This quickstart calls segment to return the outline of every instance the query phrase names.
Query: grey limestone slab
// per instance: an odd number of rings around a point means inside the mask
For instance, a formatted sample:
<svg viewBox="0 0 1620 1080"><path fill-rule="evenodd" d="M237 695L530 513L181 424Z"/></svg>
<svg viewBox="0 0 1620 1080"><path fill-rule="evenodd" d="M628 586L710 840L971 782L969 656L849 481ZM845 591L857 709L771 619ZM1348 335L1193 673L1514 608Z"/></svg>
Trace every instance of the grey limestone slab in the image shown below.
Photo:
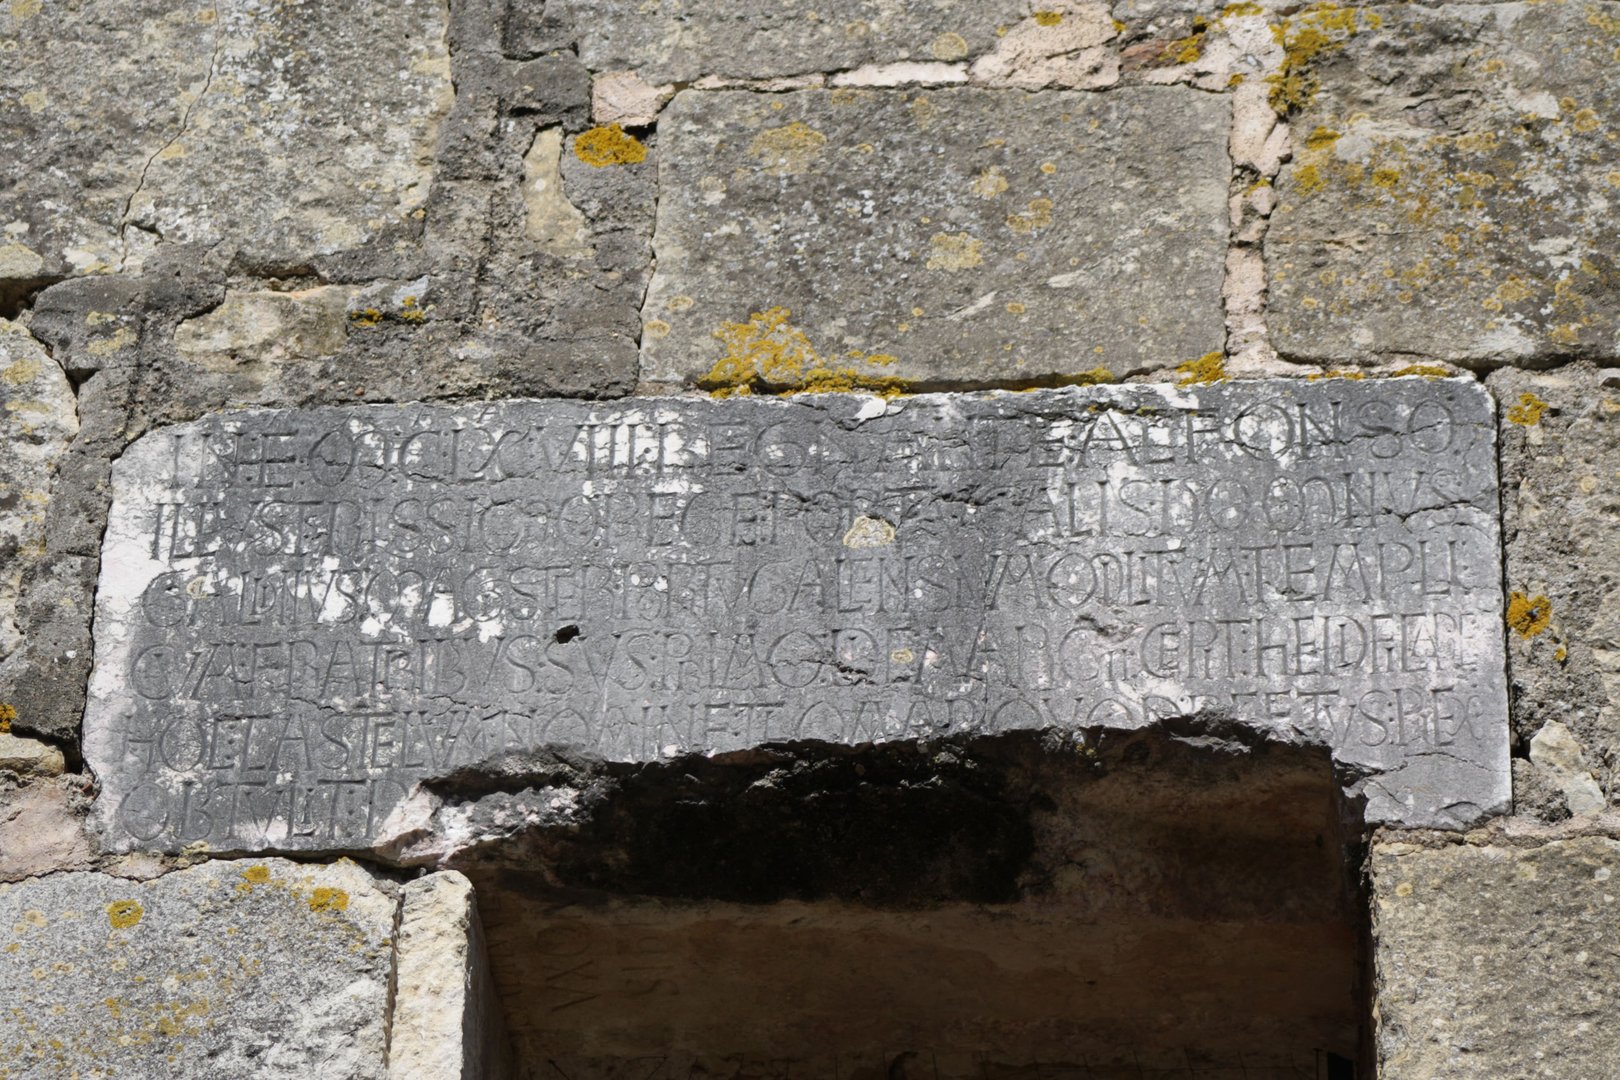
<svg viewBox="0 0 1620 1080"><path fill-rule="evenodd" d="M0 887L0 995L5 1002L6 1029L0 1035L0 1075L9 1078L248 1077L284 1080L317 1076L384 1080L397 887L347 860L324 866L268 859L212 862L143 882L91 872L56 873Z"/></svg>
<svg viewBox="0 0 1620 1080"><path fill-rule="evenodd" d="M98 813L114 848L363 849L416 782L531 750L573 761L649 762L814 740L843 744L960 737L1018 729L1138 728L1176 717L1263 727L1280 739L1329 744L1374 821L1459 825L1505 809L1509 799L1494 414L1486 391L1471 382L1412 378L1102 387L915 397L686 398L384 406L222 413L144 436L117 463L98 605L85 755L103 784Z"/></svg>
<svg viewBox="0 0 1620 1080"><path fill-rule="evenodd" d="M789 387L815 369L870 379L900 379L913 388L1052 381L1104 367L1115 376L1177 364L1222 348L1225 330L1221 293L1228 240L1229 102L1187 87L1132 87L1101 94L1071 91L840 89L774 94L694 91L678 94L660 121L660 194L655 231L657 266L643 310L643 376L656 383L756 381Z"/></svg>

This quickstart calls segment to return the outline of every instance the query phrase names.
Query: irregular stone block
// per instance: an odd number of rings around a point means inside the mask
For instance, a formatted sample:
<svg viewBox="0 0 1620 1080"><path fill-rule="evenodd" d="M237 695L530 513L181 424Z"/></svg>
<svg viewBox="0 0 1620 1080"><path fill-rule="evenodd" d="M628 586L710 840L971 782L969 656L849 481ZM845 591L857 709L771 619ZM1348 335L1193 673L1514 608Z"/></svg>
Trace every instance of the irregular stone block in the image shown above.
<svg viewBox="0 0 1620 1080"><path fill-rule="evenodd" d="M0 141L16 149L0 156L0 235L32 253L39 266L20 275L31 278L136 267L144 252L160 242L223 243L250 263L283 268L360 245L423 205L439 121L452 97L445 37L447 14L443 0L413 0L372 10L364 18L331 4L265 6L240 0L217 3L17 3L0 15L7 60L0 68Z"/></svg>
<svg viewBox="0 0 1620 1080"><path fill-rule="evenodd" d="M74 392L63 370L24 328L0 318L0 448L0 561L0 720L29 724L29 715L19 713L14 685L24 666L24 642L18 615L21 581L26 569L45 554L45 518L57 462L79 429Z"/></svg>
<svg viewBox="0 0 1620 1080"><path fill-rule="evenodd" d="M414 783L523 751L551 751L577 761L651 761L811 739L846 745L1027 729L1136 728L1183 715L1260 726L1281 738L1324 742L1367 775L1358 783L1373 821L1455 824L1506 808L1508 775L1492 402L1477 383L1411 380L1120 386L971 397L633 400L613 405L558 401L229 413L144 436L119 459L103 560L85 754L104 784L98 810L115 847L344 850L372 844Z"/></svg>
<svg viewBox="0 0 1620 1080"><path fill-rule="evenodd" d="M1055 380L1085 372L1093 379L1171 365L1223 348L1221 287L1228 232L1228 102L1187 88L1138 87L1102 94L979 90L816 90L778 95L727 92L678 94L661 121L660 197L655 237L658 265L643 310L643 370L649 380L725 387L738 384L795 385L813 370L847 381L897 379L928 386Z"/></svg>
<svg viewBox="0 0 1620 1080"><path fill-rule="evenodd" d="M9 775L0 774L0 881L13 881L59 871L90 867L94 853L87 830L86 777L56 777L24 783Z"/></svg>
<svg viewBox="0 0 1620 1080"><path fill-rule="evenodd" d="M512 1075L513 1065L500 1005L488 967L483 934L471 882L459 872L449 871L424 876L403 886L395 966L395 993L389 1041L389 1076L407 1080L430 1077L452 1080L501 1080Z"/></svg>
<svg viewBox="0 0 1620 1080"><path fill-rule="evenodd" d="M1583 750L1585 762L1603 789L1613 791L1620 778L1615 766L1620 750L1620 577L1620 527L1620 372L1574 365L1550 372L1500 371L1489 382L1499 402L1509 633L1508 655L1513 689L1515 735L1527 744L1550 723L1566 727Z"/></svg>
<svg viewBox="0 0 1620 1080"><path fill-rule="evenodd" d="M767 5L738 4L717 0L663 0L650 6L638 0L567 0L558 6L571 18L578 34L580 56L593 71L635 69L651 83L690 82L704 76L761 79L907 60L955 61L984 52L997 41L997 30L1018 23L1028 10L1026 4L1012 0L990 0L965 6L948 0L795 0Z"/></svg>
<svg viewBox="0 0 1620 1080"><path fill-rule="evenodd" d="M1269 322L1273 341L1286 356L1336 363L1363 361L1369 354L1421 355L1463 364L1509 364L1560 357L1620 356L1620 226L1609 207L1620 191L1613 144L1620 117L1620 82L1612 76L1620 37L1620 4L1598 0L1581 4L1461 4L1306 10L1283 31L1289 59L1271 91L1274 102L1301 110L1292 123L1297 154L1281 178L1279 203L1264 243L1271 276Z"/></svg>
<svg viewBox="0 0 1620 1080"><path fill-rule="evenodd" d="M1617 945L1614 919L1615 875L1620 868L1620 842L1608 838L1582 837L1524 847L1490 843L1422 847L1389 839L1375 845L1371 861L1377 994L1379 1076L1388 1080L1430 1080L1434 1078L1599 1077L1611 1075L1620 1055L1620 1031L1613 1025L1609 960Z"/></svg>
<svg viewBox="0 0 1620 1080"><path fill-rule="evenodd" d="M211 862L142 883L99 873L60 873L0 888L0 995L8 1005L4 1065L20 1076L250 1076L258 1078L384 1078L391 946L396 905L390 887L347 860L323 867L272 859L256 862Z"/></svg>

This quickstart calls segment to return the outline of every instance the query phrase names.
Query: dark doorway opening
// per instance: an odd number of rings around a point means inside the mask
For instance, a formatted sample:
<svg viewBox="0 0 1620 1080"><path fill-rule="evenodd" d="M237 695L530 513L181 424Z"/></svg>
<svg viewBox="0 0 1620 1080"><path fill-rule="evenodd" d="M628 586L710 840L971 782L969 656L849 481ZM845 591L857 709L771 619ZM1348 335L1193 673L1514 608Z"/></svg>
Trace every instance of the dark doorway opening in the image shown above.
<svg viewBox="0 0 1620 1080"><path fill-rule="evenodd" d="M1244 733L1215 736L1159 730L1078 737L1005 736L949 745L801 746L617 771L602 782L584 824L483 847L460 866L477 883L493 973L522 1077L551 1080L1343 1080L1370 1077L1365 905L1359 878L1362 829L1356 807L1344 799L1325 750L1274 744Z"/></svg>

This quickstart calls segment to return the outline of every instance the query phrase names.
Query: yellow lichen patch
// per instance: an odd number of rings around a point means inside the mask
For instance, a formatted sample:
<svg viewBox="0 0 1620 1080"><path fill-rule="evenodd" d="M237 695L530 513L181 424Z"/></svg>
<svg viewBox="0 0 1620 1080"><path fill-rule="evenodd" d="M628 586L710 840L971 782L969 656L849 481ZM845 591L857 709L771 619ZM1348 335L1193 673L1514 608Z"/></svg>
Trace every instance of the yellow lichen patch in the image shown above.
<svg viewBox="0 0 1620 1080"><path fill-rule="evenodd" d="M8 703L0 703L0 734L9 733L13 722L17 716L15 707Z"/></svg>
<svg viewBox="0 0 1620 1080"><path fill-rule="evenodd" d="M349 903L349 895L344 889L321 886L314 889L308 901L308 905L311 911L320 912L340 912L345 911Z"/></svg>
<svg viewBox="0 0 1620 1080"><path fill-rule="evenodd" d="M250 889L254 885L267 884L270 880L271 876L269 868L262 864L255 864L244 869L241 876Z"/></svg>
<svg viewBox="0 0 1620 1080"><path fill-rule="evenodd" d="M144 914L144 908L138 901L131 899L122 899L113 901L107 905L106 910L109 923L114 929L124 929L132 927L140 922Z"/></svg>
<svg viewBox="0 0 1620 1080"><path fill-rule="evenodd" d="M1319 87L1319 80L1311 69L1314 60L1322 54L1338 50L1359 31L1358 16L1354 9L1340 8L1336 3L1318 3L1306 8L1296 16L1272 25L1274 39L1283 47L1284 56L1277 72L1266 78L1270 86L1269 101L1275 111L1284 115L1303 109L1313 100ZM1361 17L1367 26L1377 28L1382 19L1374 13L1367 13Z"/></svg>
<svg viewBox="0 0 1620 1080"><path fill-rule="evenodd" d="M1177 366L1175 370L1183 376L1179 385L1205 384L1223 381L1228 377L1224 363L1224 353L1217 351L1205 354L1195 360L1187 361Z"/></svg>
<svg viewBox="0 0 1620 1080"><path fill-rule="evenodd" d="M380 309L372 307L348 312L348 317L351 325L360 328L374 328L382 322L383 315Z"/></svg>
<svg viewBox="0 0 1620 1080"><path fill-rule="evenodd" d="M419 305L417 296L407 295L402 299L399 317L404 322L415 324L419 324L425 321L426 313Z"/></svg>
<svg viewBox="0 0 1620 1080"><path fill-rule="evenodd" d="M1362 371L1334 369L1312 374L1306 376L1307 381L1314 381L1336 379L1342 379L1356 381L1363 380L1368 376Z"/></svg>
<svg viewBox="0 0 1620 1080"><path fill-rule="evenodd" d="M756 136L749 145L748 155L762 162L765 172L774 175L795 175L805 172L827 143L827 136L801 122L795 121L783 127L769 129Z"/></svg>
<svg viewBox="0 0 1620 1080"><path fill-rule="evenodd" d="M1445 378L1450 376L1450 372L1446 368L1435 365L1418 364L1405 366L1389 373L1389 377L1420 376L1428 378Z"/></svg>
<svg viewBox="0 0 1620 1080"><path fill-rule="evenodd" d="M1300 193L1308 195L1325 187L1325 182L1316 165L1307 163L1299 166L1294 172L1294 178Z"/></svg>
<svg viewBox="0 0 1620 1080"><path fill-rule="evenodd" d="M1025 314L1027 310L1026 305L1020 302L1012 301L1005 304L1005 309L1009 314L1020 315Z"/></svg>
<svg viewBox="0 0 1620 1080"><path fill-rule="evenodd" d="M621 124L612 123L591 128L579 135L575 140L573 150L576 157L583 162L594 167L604 167L639 163L645 160L647 153L646 146L633 136L625 132Z"/></svg>
<svg viewBox="0 0 1620 1080"><path fill-rule="evenodd" d="M1509 408L1506 415L1510 422L1525 426L1533 426L1539 424L1545 411L1550 404L1533 393L1527 392L1520 395L1519 403Z"/></svg>
<svg viewBox="0 0 1620 1080"><path fill-rule="evenodd" d="M1007 226L1019 233L1028 233L1051 224L1054 204L1051 199L1042 197L1031 200L1027 205L1027 213L1009 215L1006 220Z"/></svg>
<svg viewBox="0 0 1620 1080"><path fill-rule="evenodd" d="M965 233L937 233L930 237L930 254L925 267L932 270L959 271L982 265L982 241Z"/></svg>
<svg viewBox="0 0 1620 1080"><path fill-rule="evenodd" d="M1523 592L1515 591L1510 594L1506 617L1509 627L1523 638L1531 638L1547 630L1551 619L1551 603L1545 595L1530 597Z"/></svg>
<svg viewBox="0 0 1620 1080"><path fill-rule="evenodd" d="M13 19L20 21L31 18L39 13L43 6L43 0L10 0L9 11Z"/></svg>
<svg viewBox="0 0 1620 1080"><path fill-rule="evenodd" d="M1063 14L1060 12L1048 10L1035 11L1033 17L1038 25L1047 27L1059 25L1063 20Z"/></svg>
<svg viewBox="0 0 1620 1080"><path fill-rule="evenodd" d="M1249 0L1240 0L1240 2L1229 4L1220 12L1222 18L1259 15L1263 14L1264 10L1260 5Z"/></svg>
<svg viewBox="0 0 1620 1080"><path fill-rule="evenodd" d="M1111 383L1116 381L1116 376L1110 369L1104 366L1099 366L1083 371L1059 376L1058 383L1065 386L1085 386Z"/></svg>
<svg viewBox="0 0 1620 1080"><path fill-rule="evenodd" d="M1329 148L1342 136L1341 132L1319 126L1306 136L1305 143L1308 150L1323 150Z"/></svg>
<svg viewBox="0 0 1620 1080"><path fill-rule="evenodd" d="M727 352L696 385L717 398L748 395L758 392L790 394L868 390L891 398L903 392L903 379L860 371L852 366L835 367L820 357L807 336L790 322L791 310L777 307L752 314L747 322L726 322L713 335L726 346ZM875 367L890 367L898 360L888 353L865 354L859 350L849 350L848 359Z"/></svg>
<svg viewBox="0 0 1620 1080"><path fill-rule="evenodd" d="M988 199L998 196L1008 188L1008 182L1000 168L992 165L977 175L970 185L970 190L981 198Z"/></svg>
<svg viewBox="0 0 1620 1080"><path fill-rule="evenodd" d="M936 60L947 61L954 61L963 59L968 55L969 49L967 41L959 34L952 32L948 32L940 35L931 42L931 51Z"/></svg>

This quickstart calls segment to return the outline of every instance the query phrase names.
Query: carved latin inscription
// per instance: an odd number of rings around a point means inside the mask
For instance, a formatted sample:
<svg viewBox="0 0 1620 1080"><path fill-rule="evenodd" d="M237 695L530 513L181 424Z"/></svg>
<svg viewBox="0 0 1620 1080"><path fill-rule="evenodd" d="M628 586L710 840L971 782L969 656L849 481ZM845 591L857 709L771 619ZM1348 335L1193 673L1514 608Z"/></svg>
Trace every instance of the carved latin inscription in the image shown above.
<svg viewBox="0 0 1620 1080"><path fill-rule="evenodd" d="M554 747L585 758L643 761L803 740L857 743L1039 728L1139 727L1170 716L1219 715L1331 747L1340 760L1362 766L1373 819L1454 825L1503 807L1508 795L1494 428L1488 398L1471 383L1409 380L1243 383L1188 390L1149 386L897 399L543 401L230 413L146 435L117 463L114 513L104 552L87 751L104 785L100 810L115 842L128 847L363 848L417 780L515 752Z"/></svg>

